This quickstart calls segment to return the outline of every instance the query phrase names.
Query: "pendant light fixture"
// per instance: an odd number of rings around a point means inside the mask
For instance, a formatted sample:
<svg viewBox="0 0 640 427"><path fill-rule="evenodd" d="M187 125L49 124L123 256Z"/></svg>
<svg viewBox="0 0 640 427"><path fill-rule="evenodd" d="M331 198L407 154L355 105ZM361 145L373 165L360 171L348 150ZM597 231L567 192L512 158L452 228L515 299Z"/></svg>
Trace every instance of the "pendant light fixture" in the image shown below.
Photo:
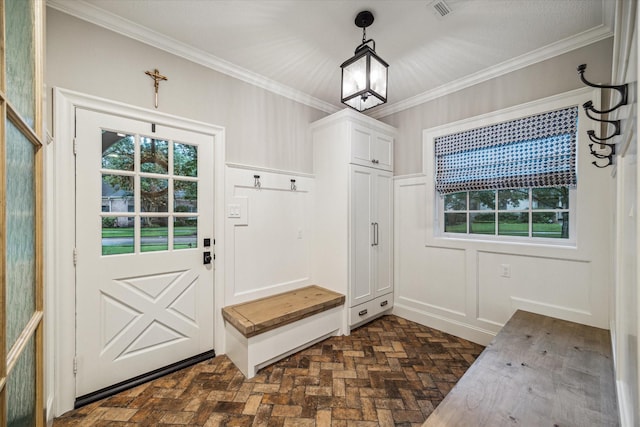
<svg viewBox="0 0 640 427"><path fill-rule="evenodd" d="M341 102L348 106L361 111L386 103L387 99L387 69L389 65L375 53L375 43L373 39L366 40L366 28L372 24L374 20L373 14L369 11L362 11L355 17L355 25L363 30L362 42L355 50L354 56L346 61L341 65L342 71ZM373 48L368 45L372 42Z"/></svg>

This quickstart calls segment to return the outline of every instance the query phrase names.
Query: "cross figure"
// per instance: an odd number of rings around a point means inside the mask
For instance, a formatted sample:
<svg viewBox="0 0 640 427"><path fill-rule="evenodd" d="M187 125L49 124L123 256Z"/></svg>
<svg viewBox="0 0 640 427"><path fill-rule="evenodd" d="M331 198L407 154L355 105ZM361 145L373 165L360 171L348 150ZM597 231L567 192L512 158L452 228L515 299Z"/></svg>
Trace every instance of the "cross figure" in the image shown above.
<svg viewBox="0 0 640 427"><path fill-rule="evenodd" d="M153 72L147 71L144 72L154 80L155 98L155 107L157 110L158 106L158 96L159 82L168 80L168 78L167 77L160 74L158 69L154 69L154 71Z"/></svg>

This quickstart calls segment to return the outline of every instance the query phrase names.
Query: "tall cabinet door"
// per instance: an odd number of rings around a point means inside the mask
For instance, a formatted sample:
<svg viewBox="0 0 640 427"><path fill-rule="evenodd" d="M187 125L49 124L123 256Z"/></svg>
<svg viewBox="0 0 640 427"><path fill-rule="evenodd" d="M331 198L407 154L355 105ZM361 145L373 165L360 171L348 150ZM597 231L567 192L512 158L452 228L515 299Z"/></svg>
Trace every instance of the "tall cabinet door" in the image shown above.
<svg viewBox="0 0 640 427"><path fill-rule="evenodd" d="M375 239L372 248L374 256L374 287L376 297L393 291L393 258L392 254L393 242L393 216L392 212L393 206L392 202L393 198L393 178L391 172L383 171L375 171L373 192L374 209Z"/></svg>
<svg viewBox="0 0 640 427"><path fill-rule="evenodd" d="M369 168L352 165L350 174L351 186L351 208L350 212L351 218L350 243L351 247L350 256L351 280L350 295L351 306L365 302L373 298L375 291L372 274L374 263L371 250L374 236L374 222L373 215L374 201L372 197L374 193L375 178L376 170Z"/></svg>

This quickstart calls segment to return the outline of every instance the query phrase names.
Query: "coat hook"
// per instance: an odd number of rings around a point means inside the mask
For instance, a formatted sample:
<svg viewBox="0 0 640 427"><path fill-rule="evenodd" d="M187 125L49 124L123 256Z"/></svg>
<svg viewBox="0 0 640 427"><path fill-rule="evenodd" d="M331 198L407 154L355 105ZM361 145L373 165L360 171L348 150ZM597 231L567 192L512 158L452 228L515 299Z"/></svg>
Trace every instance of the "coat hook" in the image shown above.
<svg viewBox="0 0 640 427"><path fill-rule="evenodd" d="M254 175L254 187L257 188L261 188L260 175Z"/></svg>
<svg viewBox="0 0 640 427"><path fill-rule="evenodd" d="M291 184L291 189L292 191L296 191L297 190L296 181L295 179L292 179L290 180Z"/></svg>
<svg viewBox="0 0 640 427"><path fill-rule="evenodd" d="M614 155L615 155L615 144L610 144L600 143L598 144L606 146L610 149L609 154L604 155L597 152L593 149L593 144L589 144L590 152L590 154L599 159L608 158Z"/></svg>
<svg viewBox="0 0 640 427"><path fill-rule="evenodd" d="M592 164L598 168L605 168L613 164L613 156L606 156L604 157L608 159L608 163L604 165L599 165L596 161L592 161Z"/></svg>
<svg viewBox="0 0 640 427"><path fill-rule="evenodd" d="M591 130L588 130L587 133L589 137L589 138L592 142L602 144L602 141L606 141L616 136L615 134L612 135L606 138L600 138L595 135L595 131Z"/></svg>
<svg viewBox="0 0 640 427"><path fill-rule="evenodd" d="M587 117L595 121L603 123L608 123L614 125L615 129L614 133L608 137L602 139L598 138L596 139L603 140L611 139L613 136L620 135L620 120L609 120L599 119L589 114L590 108L592 105L592 101L588 101L583 104ZM595 132L594 135L595 137Z"/></svg>
<svg viewBox="0 0 640 427"><path fill-rule="evenodd" d="M584 73L587 67L587 64L582 64L576 67L581 79L584 84L595 88L616 90L620 93L621 99L619 103L612 107L608 109L600 111L594 108L592 103L588 108L595 113L600 114L605 114L613 111L620 107L620 106L628 104L628 84L618 85L600 85L594 84L586 80L584 76Z"/></svg>

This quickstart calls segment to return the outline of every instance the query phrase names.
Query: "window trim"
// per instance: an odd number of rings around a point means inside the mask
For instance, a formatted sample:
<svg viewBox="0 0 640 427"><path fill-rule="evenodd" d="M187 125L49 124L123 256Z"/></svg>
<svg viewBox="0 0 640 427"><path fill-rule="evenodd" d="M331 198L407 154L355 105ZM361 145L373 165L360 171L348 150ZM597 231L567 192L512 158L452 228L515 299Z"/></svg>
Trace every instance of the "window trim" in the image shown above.
<svg viewBox="0 0 640 427"><path fill-rule="evenodd" d="M600 93L590 88L582 88L540 99L523 104L422 130L423 172L426 179L427 203L425 244L440 246L447 241L476 243L483 242L494 244L520 244L530 246L546 246L577 249L579 238L579 230L584 228L585 224L580 224L581 217L578 213L588 183L581 182L581 168L593 167L586 161L589 153L589 149L586 136L586 130L595 128L592 121L588 120L581 105L591 99L596 105L600 105ZM578 185L570 190L570 235L568 239L532 237L478 235L455 233L444 233L443 216L443 201L435 189L436 165L434 139L441 136L508 121L575 105L579 106L576 148Z"/></svg>

